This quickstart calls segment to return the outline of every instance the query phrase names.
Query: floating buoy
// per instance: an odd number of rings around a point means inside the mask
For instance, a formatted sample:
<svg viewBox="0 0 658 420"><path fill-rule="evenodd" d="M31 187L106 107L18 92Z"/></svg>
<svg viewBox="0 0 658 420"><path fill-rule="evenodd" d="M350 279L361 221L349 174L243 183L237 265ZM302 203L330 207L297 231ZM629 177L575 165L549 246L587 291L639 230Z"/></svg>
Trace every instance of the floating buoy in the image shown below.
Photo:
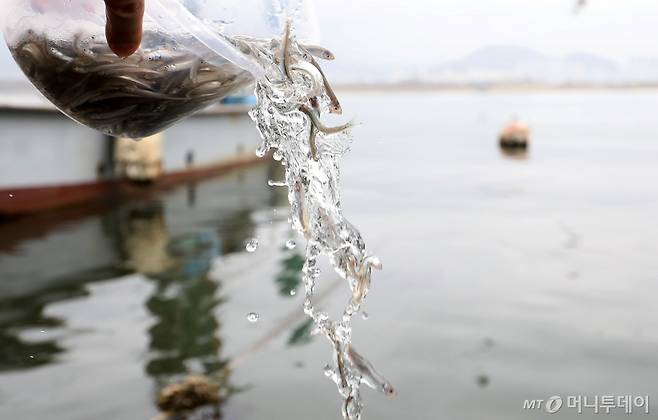
<svg viewBox="0 0 658 420"><path fill-rule="evenodd" d="M500 148L511 149L525 149L528 147L529 139L529 129L525 124L515 121L505 126L500 134L499 141Z"/></svg>

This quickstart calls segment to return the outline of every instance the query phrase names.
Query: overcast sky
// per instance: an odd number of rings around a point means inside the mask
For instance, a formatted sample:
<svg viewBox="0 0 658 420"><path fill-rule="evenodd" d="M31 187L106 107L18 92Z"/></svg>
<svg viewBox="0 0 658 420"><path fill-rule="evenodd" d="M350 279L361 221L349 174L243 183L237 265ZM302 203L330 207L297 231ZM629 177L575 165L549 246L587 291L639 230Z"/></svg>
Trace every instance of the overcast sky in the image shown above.
<svg viewBox="0 0 658 420"><path fill-rule="evenodd" d="M479 47L494 44L511 44L531 47L550 54L565 54L576 50L603 55L620 60L636 56L658 56L658 0L588 0L589 6L576 16L573 12L575 0L401 0L321 0L316 2L324 41L343 56L357 57L361 54L367 54L371 60L389 57L389 61L405 60L434 62L455 59Z"/></svg>
<svg viewBox="0 0 658 420"><path fill-rule="evenodd" d="M367 61L372 64L391 65L401 62L425 64L455 59L481 46L496 44L510 44L531 47L545 53L558 55L576 51L598 54L619 60L637 56L658 57L658 0L588 0L588 7L577 15L573 14L574 0L315 0L324 43L347 63ZM6 48L2 48L0 54L0 78L16 73Z"/></svg>

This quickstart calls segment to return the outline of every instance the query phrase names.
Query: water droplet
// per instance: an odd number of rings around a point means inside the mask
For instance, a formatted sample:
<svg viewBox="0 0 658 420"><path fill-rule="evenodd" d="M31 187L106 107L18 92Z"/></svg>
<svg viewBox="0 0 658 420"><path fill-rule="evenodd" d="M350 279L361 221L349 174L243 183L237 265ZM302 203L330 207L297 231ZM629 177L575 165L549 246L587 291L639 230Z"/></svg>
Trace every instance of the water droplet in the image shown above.
<svg viewBox="0 0 658 420"><path fill-rule="evenodd" d="M30 355L29 357L30 359L34 359L36 357L34 355Z"/></svg>
<svg viewBox="0 0 658 420"><path fill-rule="evenodd" d="M372 267L381 270L382 268L382 264L381 260L377 257L374 256L370 258L369 262Z"/></svg>
<svg viewBox="0 0 658 420"><path fill-rule="evenodd" d="M245 246L246 251L249 252L255 252L258 247L259 243L257 238L252 238L248 240Z"/></svg>
<svg viewBox="0 0 658 420"><path fill-rule="evenodd" d="M322 333L322 328L319 326L314 326L310 333L311 336L316 336Z"/></svg>
<svg viewBox="0 0 658 420"><path fill-rule="evenodd" d="M368 313L367 312L363 312L362 314L362 318L363 320L367 320L369 317Z"/></svg>
<svg viewBox="0 0 658 420"><path fill-rule="evenodd" d="M293 240L291 239L287 241L285 245L287 249L291 250L295 248L296 246L296 242Z"/></svg>
<svg viewBox="0 0 658 420"><path fill-rule="evenodd" d="M283 181L268 180L268 185L270 186L274 186L278 187L287 186L287 184Z"/></svg>
<svg viewBox="0 0 658 420"><path fill-rule="evenodd" d="M46 331L45 330L41 330L40 333L45 333Z"/></svg>
<svg viewBox="0 0 658 420"><path fill-rule="evenodd" d="M265 156L266 150L264 148L260 147L255 152L257 157L261 157Z"/></svg>
<svg viewBox="0 0 658 420"><path fill-rule="evenodd" d="M290 295L291 296L295 296L296 294L296 290L292 289L292 291L291 289L289 293Z"/></svg>
<svg viewBox="0 0 658 420"><path fill-rule="evenodd" d="M325 376L330 377L334 374L334 370L332 368L329 364L326 364L324 367L324 372Z"/></svg>
<svg viewBox="0 0 658 420"><path fill-rule="evenodd" d="M247 314L247 320L252 323L256 323L259 319L259 314L254 312L249 312L251 313Z"/></svg>
<svg viewBox="0 0 658 420"><path fill-rule="evenodd" d="M13 198L15 196L11 193L7 196L9 196L9 198Z"/></svg>

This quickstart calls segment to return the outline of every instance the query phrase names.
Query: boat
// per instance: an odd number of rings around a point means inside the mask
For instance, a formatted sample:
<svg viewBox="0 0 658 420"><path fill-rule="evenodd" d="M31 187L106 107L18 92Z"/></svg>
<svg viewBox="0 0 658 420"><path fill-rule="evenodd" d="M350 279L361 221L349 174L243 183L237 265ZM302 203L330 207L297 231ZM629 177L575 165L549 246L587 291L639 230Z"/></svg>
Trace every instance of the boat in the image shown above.
<svg viewBox="0 0 658 420"><path fill-rule="evenodd" d="M501 148L508 149L527 149L529 142L529 130L528 126L518 121L513 121L504 127L499 136L499 144Z"/></svg>
<svg viewBox="0 0 658 420"><path fill-rule="evenodd" d="M145 189L160 188L213 176L234 168L260 162L254 151L260 142L259 135L248 115L249 101L232 101L215 105L153 137L138 141L110 137L76 123L62 114L28 85L12 83L0 86L0 155L0 219L49 210L127 194L143 194Z"/></svg>

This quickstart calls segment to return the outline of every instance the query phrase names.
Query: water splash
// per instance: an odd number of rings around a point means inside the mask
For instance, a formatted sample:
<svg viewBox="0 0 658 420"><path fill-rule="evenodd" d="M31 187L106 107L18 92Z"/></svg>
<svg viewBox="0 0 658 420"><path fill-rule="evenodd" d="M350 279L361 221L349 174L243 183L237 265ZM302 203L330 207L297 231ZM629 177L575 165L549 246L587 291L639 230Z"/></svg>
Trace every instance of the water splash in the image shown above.
<svg viewBox="0 0 658 420"><path fill-rule="evenodd" d="M260 317L258 313L254 312L249 312L251 313L247 314L247 320L252 323L256 323L259 319Z"/></svg>
<svg viewBox="0 0 658 420"><path fill-rule="evenodd" d="M257 238L251 238L246 242L245 247L246 251L252 253L256 251L258 247L259 243Z"/></svg>
<svg viewBox="0 0 658 420"><path fill-rule="evenodd" d="M334 381L343 400L342 409L343 417L348 420L360 420L363 407L359 386L363 383L388 395L394 394L393 388L352 345L352 317L358 312L369 290L372 268L381 269L381 262L369 251L359 231L343 216L339 191L340 159L349 149L352 140L350 123L337 127L325 127L320 117L327 112L341 114L340 105L320 67L307 47L298 43L292 29L288 26L282 40L260 40L237 38L231 41L245 50L249 50L265 70L265 77L256 82L257 105L249 114L256 123L263 141L256 154L262 156L271 151L275 159L285 166L285 184L288 188L292 227L307 240L303 273L305 292L302 309L314 322L314 332L325 336L330 342L333 354L333 363L325 368L325 374ZM340 317L334 321L312 304L321 272L317 262L321 256L326 256L337 274L345 279L351 290L351 295Z"/></svg>
<svg viewBox="0 0 658 420"><path fill-rule="evenodd" d="M339 189L341 157L350 149L352 122L330 128L321 121L325 113L342 114L340 104L316 59L333 59L333 54L323 48L299 44L292 28L287 24L283 39L257 39L240 36L226 37L227 41L257 62L265 71L256 84L257 105L250 113L264 141L256 152L259 157L271 151L274 159L285 166L285 180L268 182L288 189L292 227L306 239L303 279L304 285L303 310L313 321L316 333L326 336L333 352L330 378L334 381L343 400L343 416L349 420L360 420L363 405L359 390L362 382L391 396L393 387L352 347L352 317L358 312L369 290L372 268L381 269L381 262L369 251L359 231L343 216ZM78 38L56 43L45 36L27 33L12 49L13 55L37 87L61 109L79 121L108 133L142 137L161 130L166 126L244 85L250 79L245 71L227 63L217 66L184 50L162 57L161 47L168 44L168 34L146 31L141 52L123 60L114 56L104 42ZM327 258L337 274L345 280L352 293L341 315L334 320L314 307L315 290L321 274L318 261L322 257ZM244 244L247 252L255 252L259 241L254 238ZM249 322L258 321L258 314L248 314ZM161 69L161 59L172 63ZM61 72L52 72L53 66L61 67ZM79 41L90 44L81 49ZM48 50L49 44L57 47L55 51Z"/></svg>

